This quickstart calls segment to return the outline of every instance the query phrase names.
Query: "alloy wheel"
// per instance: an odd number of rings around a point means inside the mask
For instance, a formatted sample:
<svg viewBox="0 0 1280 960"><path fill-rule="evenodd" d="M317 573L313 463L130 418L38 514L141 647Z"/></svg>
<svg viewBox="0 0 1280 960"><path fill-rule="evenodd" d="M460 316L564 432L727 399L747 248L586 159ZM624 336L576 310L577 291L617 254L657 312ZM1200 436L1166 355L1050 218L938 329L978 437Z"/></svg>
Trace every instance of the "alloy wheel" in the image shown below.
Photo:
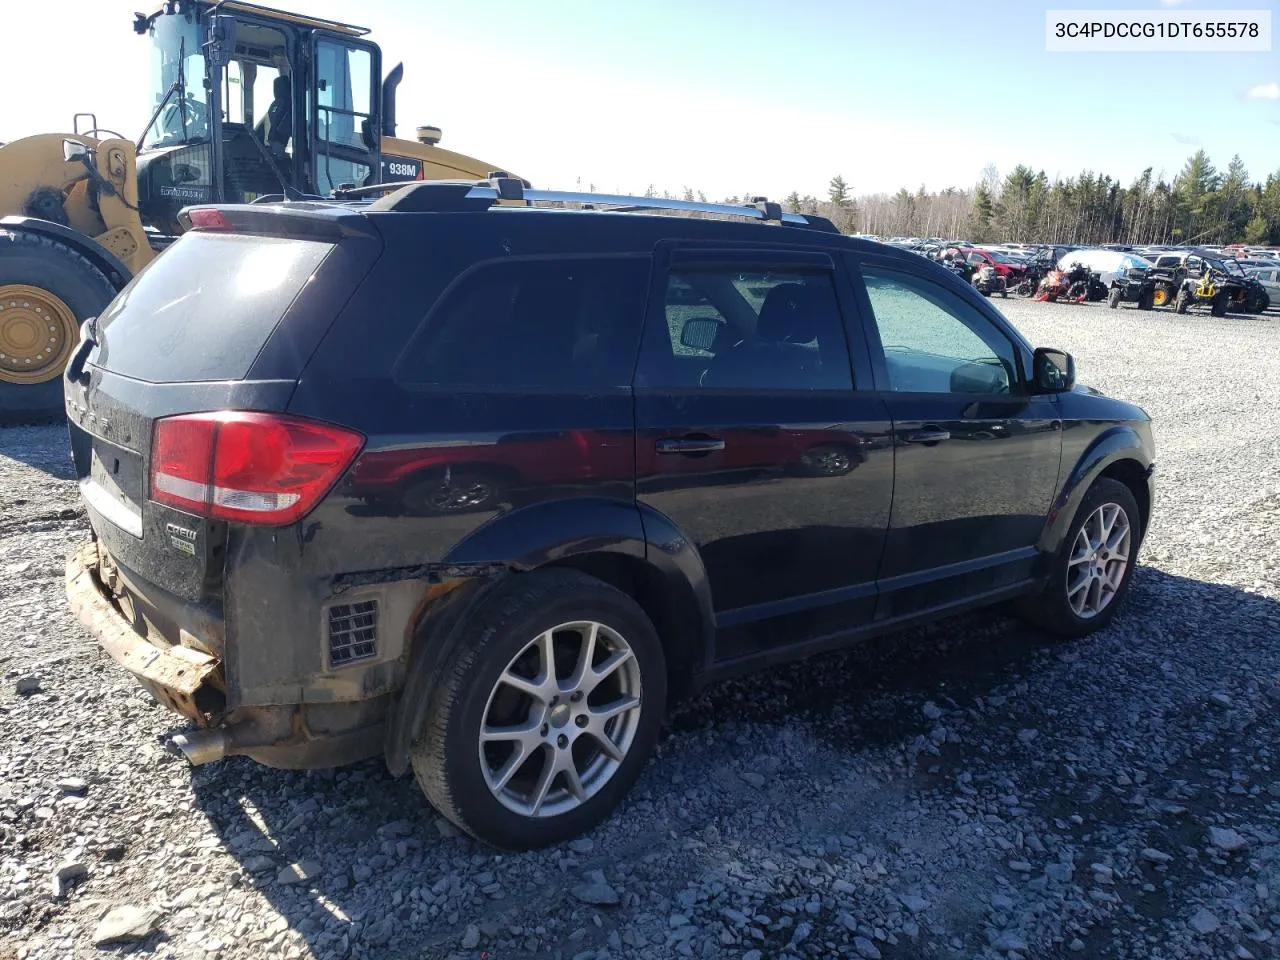
<svg viewBox="0 0 1280 960"><path fill-rule="evenodd" d="M1073 612L1082 619L1092 619L1108 607L1121 587L1129 565L1132 542L1132 532L1128 515L1120 505L1109 501L1097 507L1089 516L1076 534L1067 568L1067 600Z"/></svg>
<svg viewBox="0 0 1280 960"><path fill-rule="evenodd" d="M527 818L555 817L573 810L596 795L616 774L635 738L641 715L641 671L635 654L619 632L595 620L563 623L536 636L509 662L492 689L483 714L478 745L482 773L493 796L508 809Z"/></svg>

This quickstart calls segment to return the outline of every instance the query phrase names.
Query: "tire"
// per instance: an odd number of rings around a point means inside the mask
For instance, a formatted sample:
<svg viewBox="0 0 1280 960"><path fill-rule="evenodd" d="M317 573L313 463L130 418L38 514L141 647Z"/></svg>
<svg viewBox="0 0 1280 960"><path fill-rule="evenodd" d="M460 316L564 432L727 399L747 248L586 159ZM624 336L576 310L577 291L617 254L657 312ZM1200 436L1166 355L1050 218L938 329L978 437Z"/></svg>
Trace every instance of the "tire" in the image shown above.
<svg viewBox="0 0 1280 960"><path fill-rule="evenodd" d="M1137 304L1139 310L1151 310L1154 306L1154 289L1149 289L1140 293Z"/></svg>
<svg viewBox="0 0 1280 960"><path fill-rule="evenodd" d="M1122 298L1122 292L1118 286L1112 288L1108 297L1108 306L1112 309L1118 309Z"/></svg>
<svg viewBox="0 0 1280 960"><path fill-rule="evenodd" d="M409 483L402 492L401 503L405 513L416 516L440 516L487 510L502 502L505 492L505 483L494 472L477 468L459 467L432 471Z"/></svg>
<svg viewBox="0 0 1280 960"><path fill-rule="evenodd" d="M1228 313L1229 297L1226 291L1221 291L1215 295L1211 304L1211 315L1217 317L1223 317Z"/></svg>
<svg viewBox="0 0 1280 960"><path fill-rule="evenodd" d="M1190 298L1185 290L1179 290L1176 297L1174 307L1176 313L1181 314L1187 314L1190 303Z"/></svg>
<svg viewBox="0 0 1280 960"><path fill-rule="evenodd" d="M632 786L656 743L666 704L666 667L661 644L652 623L634 600L614 587L574 570L548 570L514 575L475 610L465 627L468 639L444 655L423 726L410 752L416 779L434 808L476 839L502 849L523 850L555 845L582 833L606 818ZM590 751L598 741L590 733L576 734L577 718L596 695L554 705L565 714L557 720L547 711L541 726L531 726L524 735L539 741L515 768L511 783L527 784L532 795L550 757L577 759L580 745L587 751L586 778L580 782L592 791L579 801L570 794L564 774L552 774L546 800L566 809L534 816L508 805L520 802L514 790L497 793L491 788L492 764L503 759L481 751L504 746L501 740L482 749L479 735L485 722L497 718L496 726L517 726L527 721L539 702L498 680L519 667L518 675L533 683L517 659L538 654L540 638L555 627L581 621L600 624L597 665L616 635L633 653L595 690L599 690L627 671L635 676L638 705L607 722L630 719L629 736L620 760L611 760L601 751L591 759ZM591 786L591 763L616 763L603 781ZM577 660L572 656L559 664L560 690ZM556 634L552 651L563 652L562 640L579 634L567 631ZM616 704L631 696L626 687L619 692L603 691ZM514 700L527 701L502 717L494 713ZM556 744L569 736L567 752Z"/></svg>
<svg viewBox="0 0 1280 960"><path fill-rule="evenodd" d="M1153 307L1167 307L1171 299L1175 299L1175 293L1168 284L1158 284L1152 289L1151 299Z"/></svg>
<svg viewBox="0 0 1280 960"><path fill-rule="evenodd" d="M1257 290L1250 290L1245 305L1245 312L1253 314L1260 314L1265 308L1263 301L1263 293Z"/></svg>
<svg viewBox="0 0 1280 960"><path fill-rule="evenodd" d="M1109 624L1125 599L1143 539L1142 519L1135 498L1128 487L1116 480L1100 477L1085 495L1072 521L1062 545L1053 562L1049 579L1043 591L1020 601L1017 610L1022 617L1036 626L1065 639L1081 637L1101 629ZM1122 570L1104 562L1105 569L1118 574L1118 583L1101 609L1089 616L1082 616L1073 606L1068 586L1078 575L1079 563L1073 564L1073 555L1078 555L1080 531L1103 507L1115 507L1123 512L1129 528L1127 556ZM1085 587L1086 596L1092 595L1093 586Z"/></svg>
<svg viewBox="0 0 1280 960"><path fill-rule="evenodd" d="M45 405L50 415L62 410L63 402L60 376L79 339L79 325L88 317L98 314L117 294L113 285L91 262L66 244L39 234L0 229L0 337L0 417L21 410L38 414Z"/></svg>
<svg viewBox="0 0 1280 960"><path fill-rule="evenodd" d="M1007 299L1008 295L1007 289L1007 285L999 290L1002 299Z"/></svg>

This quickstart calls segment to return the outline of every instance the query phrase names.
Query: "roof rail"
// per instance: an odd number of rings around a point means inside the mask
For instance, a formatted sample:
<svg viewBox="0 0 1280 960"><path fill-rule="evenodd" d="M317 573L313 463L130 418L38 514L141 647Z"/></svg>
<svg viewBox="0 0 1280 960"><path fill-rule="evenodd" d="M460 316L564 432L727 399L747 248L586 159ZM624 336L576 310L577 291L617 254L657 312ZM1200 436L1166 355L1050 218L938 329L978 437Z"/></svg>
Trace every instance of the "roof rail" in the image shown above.
<svg viewBox="0 0 1280 960"><path fill-rule="evenodd" d="M489 207L502 201L528 203L581 204L590 209L605 208L613 212L639 212L653 210L664 210L729 216L823 230L827 232L840 232L827 218L783 212L779 204L755 197L750 205L723 204L637 196L527 189L521 180L506 176L477 181L414 181L377 200L370 209L405 212L440 212Z"/></svg>

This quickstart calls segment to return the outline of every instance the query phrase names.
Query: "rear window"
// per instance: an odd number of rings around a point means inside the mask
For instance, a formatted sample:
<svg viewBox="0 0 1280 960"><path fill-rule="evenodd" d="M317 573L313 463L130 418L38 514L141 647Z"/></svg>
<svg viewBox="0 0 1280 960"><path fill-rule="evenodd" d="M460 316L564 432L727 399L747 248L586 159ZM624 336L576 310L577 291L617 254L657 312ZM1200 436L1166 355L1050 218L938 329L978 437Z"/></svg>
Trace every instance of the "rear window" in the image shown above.
<svg viewBox="0 0 1280 960"><path fill-rule="evenodd" d="M649 272L648 257L603 256L515 259L488 262L465 274L431 311L396 366L396 380L409 385L576 389L629 386L637 353Z"/></svg>
<svg viewBox="0 0 1280 960"><path fill-rule="evenodd" d="M187 234L148 266L119 294L99 319L99 347L91 363L125 376L150 382L182 382L242 379L286 311L333 246L329 243L307 240L206 233Z"/></svg>

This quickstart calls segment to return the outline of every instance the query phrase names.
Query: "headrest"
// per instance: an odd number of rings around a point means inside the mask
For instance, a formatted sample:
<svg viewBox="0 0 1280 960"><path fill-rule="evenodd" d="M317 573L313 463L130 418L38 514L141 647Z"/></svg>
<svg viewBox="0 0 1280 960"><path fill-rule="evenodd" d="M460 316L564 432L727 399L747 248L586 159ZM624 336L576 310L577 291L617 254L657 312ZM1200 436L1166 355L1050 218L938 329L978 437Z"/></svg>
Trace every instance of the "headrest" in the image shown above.
<svg viewBox="0 0 1280 960"><path fill-rule="evenodd" d="M821 286L815 284L793 283L783 283L773 288L766 296L759 315L757 326L757 336L763 340L797 343L809 343L817 337L822 313L829 308L830 302Z"/></svg>

